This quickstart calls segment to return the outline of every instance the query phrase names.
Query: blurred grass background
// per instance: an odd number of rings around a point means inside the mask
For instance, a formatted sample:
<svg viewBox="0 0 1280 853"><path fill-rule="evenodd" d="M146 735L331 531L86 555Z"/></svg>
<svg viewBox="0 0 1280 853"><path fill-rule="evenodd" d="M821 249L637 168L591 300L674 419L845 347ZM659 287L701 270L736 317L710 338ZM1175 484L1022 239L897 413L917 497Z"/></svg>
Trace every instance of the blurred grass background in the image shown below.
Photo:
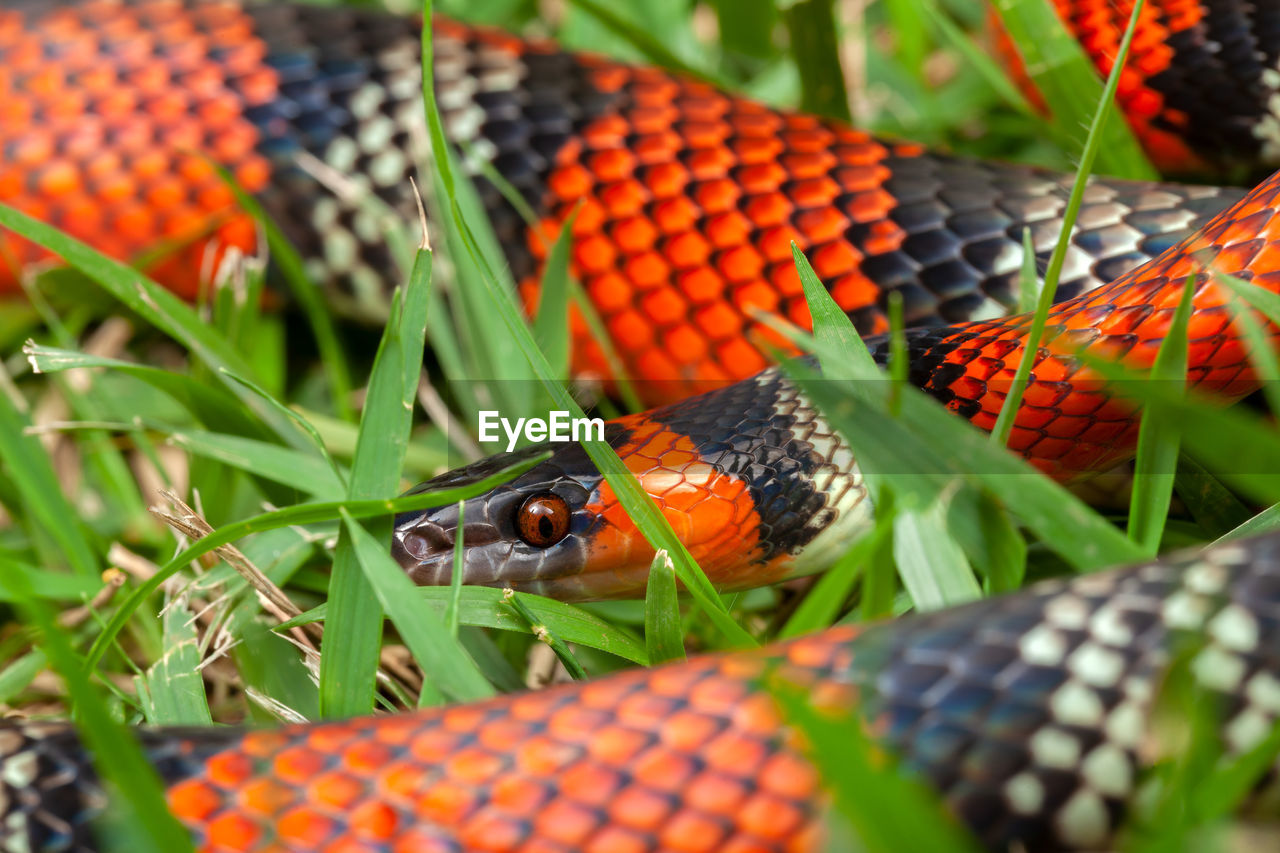
<svg viewBox="0 0 1280 853"><path fill-rule="evenodd" d="M354 326L317 303L306 312L262 310L265 270L248 262L196 307L136 285L137 274L5 209L0 223L57 250L77 269L47 272L29 282L29 300L0 310L0 702L15 716L65 716L74 709L133 811L123 822L127 849L173 849L175 836L127 739L112 736L112 722L171 724L314 719L475 698L581 673L593 678L622 667L795 635L831 624L937 607L1017 587L1029 578L1095 567L1274 523L1276 512L1252 509L1280 501L1276 483L1214 462L1214 443L1280 454L1273 430L1259 418L1165 395L1152 403L1177 412L1204 464L1185 463L1177 478L1184 511L1168 518L1169 477L1128 509L1144 525L1138 537L1120 512L1100 514L1003 454L972 429L902 388L883 400L814 394L860 449L905 475L881 478L876 525L819 581L723 597L698 586L697 570L672 547L647 600L573 607L526 595L514 607L491 589L411 590L385 553L387 501L401 489L476 451L464 434L479 407L529 414L566 402L563 315L574 290L562 265L550 263L545 284L557 294L530 329L515 320L514 286L472 192L445 162L430 172L434 253L418 249L418 223L397 223L386 234L402 265L385 329ZM1081 95L1079 102L1050 99L1050 118L1031 109L992 61L981 0L800 0L657 0L534 2L527 0L446 0L436 11L595 51L686 70L773 104L848 118L862 127L961 153L1072 169L1079 161L1102 87L1069 51L1038 67L1052 89ZM805 728L833 756L852 748L839 791L885 783L885 769L815 721ZM1097 140L1098 170L1131 178L1151 174L1118 120ZM1052 54L1041 0L1001 4L1036 48ZM935 820L928 794L903 793L898 832ZM846 414L855 401L902 441L877 452L873 427ZM1165 798L1191 797L1197 781L1175 773ZM459 499L455 493L398 500L400 509ZM816 344L840 339L840 317L831 315ZM972 450L968 460L929 453L941 443ZM699 592L693 604L672 594L675 576ZM1203 821L1192 808L1179 813L1190 839ZM534 623L548 628L553 654L532 637ZM1183 435L1152 439L1176 457ZM431 381L419 381L424 329ZM643 526L655 541L671 543L651 517ZM300 281L294 295L320 292L320 283ZM891 830L874 847L906 843ZM833 363L852 364L850 351L836 349Z"/></svg>

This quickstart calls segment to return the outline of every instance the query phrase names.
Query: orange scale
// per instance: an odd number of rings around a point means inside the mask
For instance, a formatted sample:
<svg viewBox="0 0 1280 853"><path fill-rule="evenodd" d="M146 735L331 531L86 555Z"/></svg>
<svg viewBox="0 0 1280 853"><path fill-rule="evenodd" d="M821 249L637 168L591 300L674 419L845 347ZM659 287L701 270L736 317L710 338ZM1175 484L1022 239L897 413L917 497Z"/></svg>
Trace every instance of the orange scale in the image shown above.
<svg viewBox="0 0 1280 853"><path fill-rule="evenodd" d="M787 147L798 152L821 152L828 149L836 139L831 130L826 127L818 125L814 119L814 126L795 129L789 129L782 134L782 138ZM812 118L805 115L806 119ZM797 117L793 113L792 118Z"/></svg>
<svg viewBox="0 0 1280 853"><path fill-rule="evenodd" d="M776 162L768 162L740 167L735 170L735 178L748 193L752 194L773 191L783 184L788 178L786 171Z"/></svg>
<svg viewBox="0 0 1280 853"><path fill-rule="evenodd" d="M249 124L236 123L212 135L208 142L212 154L219 162L228 163L234 163L251 155L257 142L257 131Z"/></svg>
<svg viewBox="0 0 1280 853"><path fill-rule="evenodd" d="M802 298L790 300L786 306L785 314L789 321L803 329L807 330L812 328L812 317L807 302ZM782 347L786 351L790 351L792 344L789 342Z"/></svg>
<svg viewBox="0 0 1280 853"><path fill-rule="evenodd" d="M174 151L181 152L188 150L199 150L202 146L206 129L196 120L182 116L157 131L157 139L161 144Z"/></svg>
<svg viewBox="0 0 1280 853"><path fill-rule="evenodd" d="M733 208L742 194L740 186L732 180L726 179L715 179L698 183L693 186L692 195L694 200L705 213L712 214L724 212Z"/></svg>
<svg viewBox="0 0 1280 853"><path fill-rule="evenodd" d="M275 779L262 778L251 781L237 792L237 800L241 808L249 812L266 817L275 815L296 802L300 793L297 787L283 784Z"/></svg>
<svg viewBox="0 0 1280 853"><path fill-rule="evenodd" d="M117 86L94 96L91 102L91 108L93 113L108 121L132 118L137 110L137 94L126 86Z"/></svg>
<svg viewBox="0 0 1280 853"><path fill-rule="evenodd" d="M342 753L342 760L345 766L353 772L360 774L374 774L391 759L393 755L392 749L387 745L370 739L362 738L349 745Z"/></svg>
<svg viewBox="0 0 1280 853"><path fill-rule="evenodd" d="M794 210L792 203L783 192L770 191L751 196L744 208L745 214L757 227L761 227L781 224L787 221Z"/></svg>
<svg viewBox="0 0 1280 853"><path fill-rule="evenodd" d="M680 163L674 160L669 162L658 163L644 168L641 179L655 198L669 198L682 192L690 181L689 171Z"/></svg>
<svg viewBox="0 0 1280 853"><path fill-rule="evenodd" d="M367 793L362 781L345 772L331 771L311 780L307 786L308 798L321 805L339 810L345 810Z"/></svg>
<svg viewBox="0 0 1280 853"><path fill-rule="evenodd" d="M689 231L665 240L662 251L667 260L678 269L702 268L707 264L712 248L707 239L701 234L695 231Z"/></svg>
<svg viewBox="0 0 1280 853"><path fill-rule="evenodd" d="M1129 422L1121 421L1096 421L1080 434L1077 440L1082 443L1101 445L1113 445L1129 430Z"/></svg>
<svg viewBox="0 0 1280 853"><path fill-rule="evenodd" d="M583 847L583 853L647 853L652 849L651 840L648 836L614 825L605 825L588 839Z"/></svg>
<svg viewBox="0 0 1280 853"><path fill-rule="evenodd" d="M662 743L673 749L694 754L698 752L703 744L717 734L722 726L722 722L706 715L687 710L681 710L671 714L663 714L659 734ZM701 808L707 808L694 802L693 787L697 785L699 780L706 784L706 777L698 777L687 791L689 803Z"/></svg>
<svg viewBox="0 0 1280 853"><path fill-rule="evenodd" d="M446 826L455 824L464 819L475 810L477 805L475 792L464 788L454 782L445 780L434 785L421 795L415 805L415 811L420 818Z"/></svg>
<svg viewBox="0 0 1280 853"><path fill-rule="evenodd" d="M625 118L619 115L612 114L599 118L582 131L582 140L589 148L599 149L623 146L627 138L632 132L631 126Z"/></svg>
<svg viewBox="0 0 1280 853"><path fill-rule="evenodd" d="M634 179L627 179L602 187L597 196L614 217L630 216L640 213L645 205L650 199L648 191L642 184Z"/></svg>
<svg viewBox="0 0 1280 853"><path fill-rule="evenodd" d="M224 78L222 70L216 63L205 61L193 63L191 67L183 71L177 82L179 86L199 99L213 97L219 94L222 90ZM238 107L232 115L239 115Z"/></svg>
<svg viewBox="0 0 1280 853"><path fill-rule="evenodd" d="M653 334L652 326L646 318L634 309L629 309L620 313L615 317L606 322L612 339L623 351L639 351L652 345Z"/></svg>
<svg viewBox="0 0 1280 853"><path fill-rule="evenodd" d="M204 822L223 805L222 795L200 779L189 779L178 783L168 790L166 797L170 809L178 819L190 823Z"/></svg>
<svg viewBox="0 0 1280 853"><path fill-rule="evenodd" d="M0 201L13 205L22 193L25 185L25 176L14 169L0 169Z"/></svg>
<svg viewBox="0 0 1280 853"><path fill-rule="evenodd" d="M892 239L892 235L904 235L901 229L894 223L885 221L888 215L896 206L896 199L885 190L878 189L856 194L846 210L855 223L875 223L881 226L880 240ZM879 253L897 248L903 238L899 236L897 244L881 243L866 246L867 253Z"/></svg>
<svg viewBox="0 0 1280 853"><path fill-rule="evenodd" d="M607 725L598 731L587 745L588 754L595 760L618 766L624 766L650 743L650 735L618 725Z"/></svg>
<svg viewBox="0 0 1280 853"><path fill-rule="evenodd" d="M608 807L608 815L613 823L643 831L657 830L667 820L672 808L671 799L658 791L639 785L632 785L618 793Z"/></svg>
<svg viewBox="0 0 1280 853"><path fill-rule="evenodd" d="M721 821L691 810L682 810L671 817L658 834L658 838L664 849L682 853L712 853L719 850L725 835L725 829Z"/></svg>
<svg viewBox="0 0 1280 853"><path fill-rule="evenodd" d="M731 168L736 165L737 161L733 153L726 148L719 145L697 148L692 154L687 156L684 161L694 179L699 181L725 177Z"/></svg>
<svg viewBox="0 0 1280 853"><path fill-rule="evenodd" d="M533 821L534 829L538 836L558 845L565 845L573 849L579 849L589 836L599 827L603 820L603 815L591 808L564 799L555 799L539 810ZM567 848L557 846L549 849L562 850ZM526 853L522 847L521 853Z"/></svg>
<svg viewBox="0 0 1280 853"><path fill-rule="evenodd" d="M636 166L636 158L627 148L614 148L590 154L586 159L586 166L600 181L607 182L619 181L632 176Z"/></svg>
<svg viewBox="0 0 1280 853"><path fill-rule="evenodd" d="M762 790L784 798L800 801L808 800L818 789L820 785L819 777L811 764L796 754L789 752L778 752L768 757L756 777L757 783Z"/></svg>
<svg viewBox="0 0 1280 853"><path fill-rule="evenodd" d="M600 274L614 269L617 252L612 242L605 237L597 234L577 241L573 248L573 258L578 270L585 275Z"/></svg>
<svg viewBox="0 0 1280 853"><path fill-rule="evenodd" d="M227 220L217 231L218 240L225 245L236 247L247 254L254 253L257 243L257 225L254 219L246 214L236 214Z"/></svg>
<svg viewBox="0 0 1280 853"><path fill-rule="evenodd" d="M250 778L254 770L252 760L242 752L223 752L212 757L206 762L205 772L210 782L224 789L238 789ZM246 745L253 746L261 742L257 739L246 738Z"/></svg>
<svg viewBox="0 0 1280 853"><path fill-rule="evenodd" d="M694 314L694 323L714 340L730 339L739 334L745 325L744 319L725 302L717 302Z"/></svg>
<svg viewBox="0 0 1280 853"><path fill-rule="evenodd" d="M64 122L84 119L88 103L88 94L83 92L72 90L61 95L55 100L45 106L44 117L47 121L56 122Z"/></svg>
<svg viewBox="0 0 1280 853"><path fill-rule="evenodd" d="M327 762L326 756L316 751L303 746L292 746L279 753L272 761L273 772L284 782L299 785L307 783L324 768Z"/></svg>
<svg viewBox="0 0 1280 853"><path fill-rule="evenodd" d="M508 776L500 779L490 787L490 803L504 811L517 813L532 814L538 812L550 796L545 787L533 780L517 776Z"/></svg>
<svg viewBox="0 0 1280 853"><path fill-rule="evenodd" d="M642 378L657 381L670 381L679 377L682 372L676 361L669 355L655 349L651 349L640 355L636 360L637 372Z"/></svg>
<svg viewBox="0 0 1280 853"><path fill-rule="evenodd" d="M592 302L600 313L605 314L614 313L630 304L633 296L633 291L627 279L615 272L607 272L587 280L587 290Z"/></svg>
<svg viewBox="0 0 1280 853"><path fill-rule="evenodd" d="M788 190L788 195L794 204L802 208L819 208L831 204L837 196L841 195L841 188L830 177L822 176L815 178L806 179L794 182Z"/></svg>
<svg viewBox="0 0 1280 853"><path fill-rule="evenodd" d="M588 740L595 729L607 722L607 715L601 711L569 705L557 709L547 720L547 732L553 737L569 743L580 743Z"/></svg>
<svg viewBox="0 0 1280 853"><path fill-rule="evenodd" d="M729 121L735 131L740 135L772 136L777 134L784 124L783 116L761 104L738 99L733 99L733 111L729 117Z"/></svg>
<svg viewBox="0 0 1280 853"><path fill-rule="evenodd" d="M651 208L651 215L659 230L666 234L673 234L683 232L692 228L699 218L699 210L689 198L682 196L656 202Z"/></svg>
<svg viewBox="0 0 1280 853"><path fill-rule="evenodd" d="M377 801L369 801L359 805L348 816L349 825L354 835L361 840L377 842L384 842L392 839L400 825L399 817L395 810L385 803Z"/></svg>
<svg viewBox="0 0 1280 853"><path fill-rule="evenodd" d="M593 806L603 806L613 795L625 779L619 771L588 761L582 761L571 766L557 776L557 784L559 793L581 804ZM555 802L563 801L558 798Z"/></svg>
<svg viewBox="0 0 1280 853"><path fill-rule="evenodd" d="M730 99L713 91L708 89L706 94L701 94L693 98L682 98L678 103L682 116L687 120L700 122L717 120L723 117L729 111L731 104Z"/></svg>
<svg viewBox="0 0 1280 853"><path fill-rule="evenodd" d="M782 165L791 175L793 179L812 179L824 176L837 165L837 158L828 148L819 151L807 152L791 152L782 156L780 161Z"/></svg>
<svg viewBox="0 0 1280 853"><path fill-rule="evenodd" d="M151 206L158 210L167 212L181 204L187 200L187 187L179 178L166 175L149 186L144 193L144 197Z"/></svg>
<svg viewBox="0 0 1280 853"><path fill-rule="evenodd" d="M237 83L240 93L246 104L253 105L268 103L277 96L279 85L277 74L272 68L258 68L246 71L238 78ZM226 64L227 71L234 71L234 65ZM224 63L228 62L229 57L224 57Z"/></svg>
<svg viewBox="0 0 1280 853"><path fill-rule="evenodd" d="M96 199L82 193L78 193L73 197L65 199L61 207L61 214L58 218L67 228L82 234L96 232L104 224L105 214L101 206Z"/></svg>
<svg viewBox="0 0 1280 853"><path fill-rule="evenodd" d="M337 832L338 828L330 818L307 806L300 806L290 810L279 818L274 825L275 832L279 841L296 849L317 850Z"/></svg>
<svg viewBox="0 0 1280 853"><path fill-rule="evenodd" d="M682 141L681 148L694 150L719 148L729 138L731 131L729 125L722 121L702 121L700 122L681 122L678 128Z"/></svg>
<svg viewBox="0 0 1280 853"><path fill-rule="evenodd" d="M736 814L737 825L752 835L771 841L782 841L792 836L800 827L807 817L804 811L794 803L764 794L755 794L743 803Z"/></svg>
<svg viewBox="0 0 1280 853"><path fill-rule="evenodd" d="M53 135L33 128L8 146L11 152L10 159L14 165L27 166L35 166L46 162L54 156L55 142Z"/></svg>
<svg viewBox="0 0 1280 853"><path fill-rule="evenodd" d="M457 748L461 736L437 727L432 727L421 732L410 744L410 753L417 759L426 764L432 764L442 761Z"/></svg>
<svg viewBox="0 0 1280 853"><path fill-rule="evenodd" d="M1034 458L1047 461L1062 459L1076 450L1076 441L1069 439L1062 439L1046 436L1034 444Z"/></svg>
<svg viewBox="0 0 1280 853"><path fill-rule="evenodd" d="M772 161L778 157L784 149L782 142L775 137L736 137L731 140L730 145L735 156L744 164L758 164Z"/></svg>
<svg viewBox="0 0 1280 853"><path fill-rule="evenodd" d="M780 301L780 296L776 289L764 280L756 280L735 289L732 296L734 303L744 314L750 316L755 310L772 313L776 312Z"/></svg>
<svg viewBox="0 0 1280 853"><path fill-rule="evenodd" d="M67 93L66 81L63 69L58 64L44 64L20 75L18 79L19 88L25 92L36 96L42 100L47 99L51 101Z"/></svg>
<svg viewBox="0 0 1280 853"><path fill-rule="evenodd" d="M197 205L206 212L213 212L220 211L232 206L235 200L234 194L227 185L218 180L207 183L196 191L194 198Z"/></svg>
<svg viewBox="0 0 1280 853"><path fill-rule="evenodd" d="M34 105L26 98L15 95L0 98L0 125L13 127L26 125L31 123L34 112Z"/></svg>
<svg viewBox="0 0 1280 853"><path fill-rule="evenodd" d="M784 225L765 228L757 237L756 243L762 251L767 261L774 262L792 258L791 249L791 243L795 241L802 251L807 250L809 243L805 236L789 225Z"/></svg>
<svg viewBox="0 0 1280 853"><path fill-rule="evenodd" d="M624 266L625 274L641 289L654 288L669 281L670 275L670 269L660 253L653 251L647 251L627 259ZM669 290L663 290L667 295L667 299L679 298ZM671 303L667 301L660 303L665 307L670 307Z"/></svg>
<svg viewBox="0 0 1280 853"><path fill-rule="evenodd" d="M609 220L609 211L595 198L588 196L558 211L558 215L563 218L576 208L577 213L571 233L577 238L603 229ZM558 223L555 227L558 233Z"/></svg>
<svg viewBox="0 0 1280 853"><path fill-rule="evenodd" d="M261 836L261 828L247 817L234 813L226 813L212 820L205 827L205 836L212 847L219 850L234 851L248 851L258 844Z"/></svg>
<svg viewBox="0 0 1280 853"><path fill-rule="evenodd" d="M628 116L634 128L634 133L650 133L657 132L674 124L680 117L678 112L672 104L663 104L656 106L642 106L629 111Z"/></svg>
<svg viewBox="0 0 1280 853"><path fill-rule="evenodd" d="M733 209L708 217L704 224L703 229L713 247L722 248L738 245L747 241L753 228L753 224L743 213L736 209Z"/></svg>
<svg viewBox="0 0 1280 853"><path fill-rule="evenodd" d="M693 303L698 304L710 302L721 297L725 288L725 282L710 268L702 266L681 274L677 277L677 285Z"/></svg>
<svg viewBox="0 0 1280 853"><path fill-rule="evenodd" d="M8 48L5 52L5 64L10 71L23 71L38 68L45 60L41 46L37 40L33 39L20 42Z"/></svg>
<svg viewBox="0 0 1280 853"><path fill-rule="evenodd" d="M152 60L127 71L123 76L123 80L145 97L164 92L170 83L169 69L161 62Z"/></svg>
<svg viewBox="0 0 1280 853"><path fill-rule="evenodd" d="M653 248L658 236L658 231L650 220L642 216L634 216L615 222L610 229L610 235L621 251L628 254L632 254Z"/></svg>
<svg viewBox="0 0 1280 853"><path fill-rule="evenodd" d="M515 765L519 771L532 776L550 776L558 772L561 768L581 755L582 751L581 747L560 742L551 737L543 735L533 737L524 742L513 754Z"/></svg>
<svg viewBox="0 0 1280 853"><path fill-rule="evenodd" d="M641 299L640 308L650 319L654 323L660 326L666 326L685 318L689 306L681 297L678 292L670 288L660 288Z"/></svg>
<svg viewBox="0 0 1280 853"><path fill-rule="evenodd" d="M717 359L727 367L732 375L743 377L755 374L767 366L765 359L751 344L744 340L728 340L716 348Z"/></svg>
<svg viewBox="0 0 1280 853"><path fill-rule="evenodd" d="M764 259L750 245L740 244L720 252L716 260L716 267L727 281L735 283L751 282L760 278L764 268Z"/></svg>
<svg viewBox="0 0 1280 853"><path fill-rule="evenodd" d="M825 242L841 238L850 221L834 207L825 207L797 212L791 219L795 226L806 235L810 242L814 244Z"/></svg>
<svg viewBox="0 0 1280 853"><path fill-rule="evenodd" d="M471 784L484 785L502 771L505 761L501 755L478 747L466 747L454 753L449 757L444 766L445 771L449 776Z"/></svg>
<svg viewBox="0 0 1280 853"><path fill-rule="evenodd" d="M687 363L696 363L702 361L708 354L708 342L693 326L687 323L683 323L663 333L663 345L668 352L677 354L680 359Z"/></svg>

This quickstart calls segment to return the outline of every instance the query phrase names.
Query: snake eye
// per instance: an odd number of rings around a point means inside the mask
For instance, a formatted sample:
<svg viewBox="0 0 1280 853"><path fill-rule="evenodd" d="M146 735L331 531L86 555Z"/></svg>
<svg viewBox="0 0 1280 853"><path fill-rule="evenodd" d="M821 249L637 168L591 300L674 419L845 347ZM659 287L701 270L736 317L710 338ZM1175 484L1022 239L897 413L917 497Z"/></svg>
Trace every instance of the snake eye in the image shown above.
<svg viewBox="0 0 1280 853"><path fill-rule="evenodd" d="M516 515L516 530L521 539L528 544L540 548L547 548L561 541L568 533L571 513L568 505L564 499L552 493L544 492L529 496L520 505Z"/></svg>

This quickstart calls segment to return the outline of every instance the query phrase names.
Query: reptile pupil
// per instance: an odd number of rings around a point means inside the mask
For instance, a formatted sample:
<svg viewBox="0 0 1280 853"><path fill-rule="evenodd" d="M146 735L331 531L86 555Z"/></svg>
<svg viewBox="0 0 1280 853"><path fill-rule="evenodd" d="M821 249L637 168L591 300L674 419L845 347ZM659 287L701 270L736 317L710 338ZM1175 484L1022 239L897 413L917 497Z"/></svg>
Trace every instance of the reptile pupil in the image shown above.
<svg viewBox="0 0 1280 853"><path fill-rule="evenodd" d="M564 499L552 493L540 493L529 496L522 502L517 512L516 521L517 533L523 541L532 546L542 548L550 547L563 539L568 533L571 512Z"/></svg>

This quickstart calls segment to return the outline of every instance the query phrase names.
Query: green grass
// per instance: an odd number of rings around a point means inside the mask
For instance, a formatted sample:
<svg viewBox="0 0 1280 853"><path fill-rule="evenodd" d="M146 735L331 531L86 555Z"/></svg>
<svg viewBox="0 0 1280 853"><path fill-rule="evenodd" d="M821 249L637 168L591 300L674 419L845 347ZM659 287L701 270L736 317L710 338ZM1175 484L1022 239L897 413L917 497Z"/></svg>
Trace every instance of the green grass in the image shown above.
<svg viewBox="0 0 1280 853"><path fill-rule="evenodd" d="M1180 392L1186 349L1175 324L1150 383L1110 368L1161 421L1144 428L1139 470L1145 473L1125 516L1100 513L1002 450L1007 417L992 441L905 384L900 339L886 380L798 251L796 257L816 324L813 336L784 330L819 356L824 376L797 364L788 368L858 452L877 502L876 522L808 591L771 589L720 596L610 448L598 442L587 448L649 540L667 552L645 602L577 606L484 588L414 590L387 556L390 512L456 502L517 471L467 489L396 499L410 483L460 460L461 442L415 406L425 338L431 379L456 424L473 425L480 407L516 416L578 406L565 386L567 305L582 293L567 272L568 243L553 243L538 317L522 319L498 243L470 186L447 158L430 174L431 249L419 245L416 220L388 234L403 267L379 343L325 306L274 228L268 231L302 315L267 312L217 293L197 307L183 303L137 273L12 210L0 207L0 224L58 251L75 270L46 273L31 286L31 307L8 305L0 322L0 567L0 699L16 709L62 708L94 744L123 816L109 832L121 849L178 849L154 779L117 723L269 720L271 705L306 719L484 697L520 686L531 647L547 642L574 678L788 637L835 624L933 608L1017 588L1028 578L1096 569L1182 545L1280 525L1280 509L1250 510L1280 502L1280 437L1267 419ZM436 11L553 33L569 46L665 64L780 105L854 117L862 126L977 155L1142 178L1150 172L1118 118L1107 122L1102 82L1081 83L1079 60L1060 39L1023 37L1037 51L1053 121L1032 112L974 39L984 17L979 0L897 0L872 5L858 27L828 1L717 0L691 9L677 0L571 1L552 28L523 0L447 0ZM841 821L871 848L895 849L897 834L929 825L938 805L915 786L887 776L873 749L778 686L779 700L810 740L835 792ZM1160 824L1158 837L1134 831L1134 849L1185 847L1225 819L1271 751L1216 765L1212 786L1174 764L1145 826ZM218 531L192 545L144 509L161 501L146 483L175 487ZM129 336L112 352L83 351L106 318L122 313L133 323ZM317 683L308 675L311 662L280 634L323 628ZM1037 0L999 3L1015 34L1036 31ZM298 615L285 622L264 610L251 582L281 589ZM1280 300L1243 281L1226 283L1265 316L1280 320ZM54 628L53 614L93 602L93 615L68 631ZM105 594L101 572L114 563L134 570L124 588ZM222 631L235 643L227 661L197 669ZM380 666L390 646L406 648L415 670ZM939 822L936 849L966 849L967 841ZM1254 346L1260 374L1280 378L1274 352ZM258 572L247 579L225 562L233 544ZM1024 304L1047 309L1062 250L1043 290ZM884 796L859 803L853 793L869 786ZM432 135L443 135L427 86ZM64 677L61 688L38 676L48 668ZM59 299L71 285L88 298Z"/></svg>

